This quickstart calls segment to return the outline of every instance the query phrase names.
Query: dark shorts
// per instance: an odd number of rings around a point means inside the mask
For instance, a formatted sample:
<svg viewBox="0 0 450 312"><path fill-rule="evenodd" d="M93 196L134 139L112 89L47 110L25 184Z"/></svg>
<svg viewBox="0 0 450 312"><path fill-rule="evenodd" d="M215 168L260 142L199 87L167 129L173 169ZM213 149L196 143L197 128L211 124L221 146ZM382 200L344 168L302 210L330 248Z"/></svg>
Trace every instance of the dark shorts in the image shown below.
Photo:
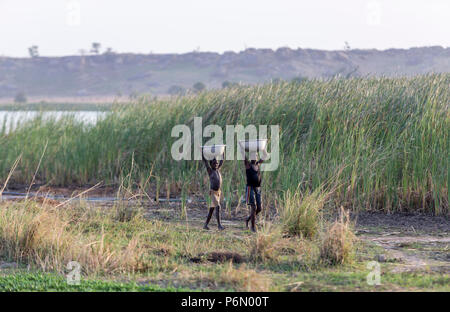
<svg viewBox="0 0 450 312"><path fill-rule="evenodd" d="M246 186L246 192L245 196L247 205L251 205L253 206L256 204L257 207L261 207L261 188L259 187Z"/></svg>

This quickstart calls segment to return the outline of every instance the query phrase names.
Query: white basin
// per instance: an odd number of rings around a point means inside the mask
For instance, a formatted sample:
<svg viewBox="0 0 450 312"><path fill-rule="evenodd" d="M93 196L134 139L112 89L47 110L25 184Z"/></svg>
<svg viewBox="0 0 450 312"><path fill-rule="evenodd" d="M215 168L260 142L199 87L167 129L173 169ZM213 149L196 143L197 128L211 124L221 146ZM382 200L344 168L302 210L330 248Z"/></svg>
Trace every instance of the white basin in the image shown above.
<svg viewBox="0 0 450 312"><path fill-rule="evenodd" d="M257 140L247 140L249 141L244 140L240 140L239 143L239 144L245 151L250 152L255 152L265 150L267 145L267 139L259 139Z"/></svg>
<svg viewBox="0 0 450 312"><path fill-rule="evenodd" d="M203 154L207 160L211 160L216 157L218 157L224 154L225 148L226 145L211 145L209 146L201 146L203 153Z"/></svg>

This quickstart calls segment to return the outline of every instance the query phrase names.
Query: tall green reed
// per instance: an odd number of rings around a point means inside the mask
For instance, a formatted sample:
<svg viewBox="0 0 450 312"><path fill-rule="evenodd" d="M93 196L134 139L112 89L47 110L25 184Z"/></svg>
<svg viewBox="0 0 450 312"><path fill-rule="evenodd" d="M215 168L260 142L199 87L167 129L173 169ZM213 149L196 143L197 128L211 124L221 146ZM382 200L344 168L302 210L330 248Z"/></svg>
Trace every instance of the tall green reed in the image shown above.
<svg viewBox="0 0 450 312"><path fill-rule="evenodd" d="M99 181L118 184L123 177L131 176L136 180L152 166L155 177L159 184L167 179L189 179L189 191L198 191L205 187L205 172L201 161L174 161L170 154L171 145L177 138L171 138L172 126L183 123L192 128L194 116L203 117L203 126L214 124L221 126L241 124L245 125L280 124L280 165L277 171L264 173L264 190L267 196L279 197L286 190L315 190L342 168L334 195L335 203L354 209L370 209L386 211L423 211L448 214L449 193L448 188L449 123L449 73L405 78L360 78L304 81L300 84L283 82L250 87L246 86L202 93L198 95L163 99L141 99L126 105L115 107L111 113L94 125L87 125L68 116L55 121L39 118L22 124L7 134L4 129L0 134L0 176L5 177L18 155L22 152L22 159L13 178L15 183L30 183L36 168L44 145L48 141L47 150L36 179L55 185L93 184ZM223 171L229 189L239 195L244 186L243 164L237 161L226 161Z"/></svg>

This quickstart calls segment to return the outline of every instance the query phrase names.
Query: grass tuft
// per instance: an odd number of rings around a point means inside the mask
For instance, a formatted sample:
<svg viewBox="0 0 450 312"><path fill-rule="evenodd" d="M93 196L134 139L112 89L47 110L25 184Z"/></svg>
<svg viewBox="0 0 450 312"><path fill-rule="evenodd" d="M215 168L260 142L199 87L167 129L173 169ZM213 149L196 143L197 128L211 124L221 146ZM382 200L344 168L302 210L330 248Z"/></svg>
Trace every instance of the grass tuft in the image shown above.
<svg viewBox="0 0 450 312"><path fill-rule="evenodd" d="M248 241L250 253L250 260L257 262L274 262L278 259L277 245L281 237L279 232L266 225L261 229L252 237Z"/></svg>
<svg viewBox="0 0 450 312"><path fill-rule="evenodd" d="M347 264L352 262L354 254L354 243L356 239L350 222L349 213L341 209L340 219L331 224L322 237L320 248L320 258L322 262L330 265Z"/></svg>
<svg viewBox="0 0 450 312"><path fill-rule="evenodd" d="M300 236L306 238L314 238L320 229L321 223L321 212L325 201L326 195L321 192L319 188L312 193L308 192L303 195L299 192L286 191L283 195L283 198L279 209L280 211L280 219L283 229L287 235L296 236Z"/></svg>
<svg viewBox="0 0 450 312"><path fill-rule="evenodd" d="M230 261L230 263L228 267L217 279L219 283L223 283L227 285L232 285L237 291L254 292L262 292L269 291L271 283L270 279L262 274L257 272L253 269L248 269L244 263L237 268L235 268Z"/></svg>

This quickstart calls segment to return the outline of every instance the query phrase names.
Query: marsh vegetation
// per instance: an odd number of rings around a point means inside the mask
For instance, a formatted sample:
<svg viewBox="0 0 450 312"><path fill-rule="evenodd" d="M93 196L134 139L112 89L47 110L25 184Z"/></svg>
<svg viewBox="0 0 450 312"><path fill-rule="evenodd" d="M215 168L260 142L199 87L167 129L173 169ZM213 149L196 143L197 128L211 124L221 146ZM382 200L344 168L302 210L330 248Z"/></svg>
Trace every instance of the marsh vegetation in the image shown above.
<svg viewBox="0 0 450 312"><path fill-rule="evenodd" d="M95 123L87 123L70 116L51 119L40 116L20 124L12 131L0 130L0 173L2 188L26 186L35 191L48 187L108 187L122 199L109 206L66 203L37 202L33 199L2 202L0 212L0 258L34 270L62 274L68 261L78 261L88 279L126 279L134 282L143 281L166 288L249 290L295 290L372 289L366 283L366 264L380 252L378 247L355 238L355 226L347 214L367 211L385 213L414 212L448 217L449 93L450 74L403 78L362 78L281 82L250 87L238 86L190 95L162 99L142 98L127 104L114 106L109 113ZM277 171L264 173L262 225L256 235L244 230L240 199L244 190L243 164L236 161L225 161L223 169L225 221L230 223L224 233L202 231L199 222L203 217L200 202L187 200L204 198L208 187L201 161L174 161L170 155L170 147L176 138L170 137L173 125L185 124L192 128L194 116L203 116L203 124L232 125L280 125L280 165ZM412 273L385 273L385 285L375 289L400 289L404 288L448 289L448 270L444 275L432 273L423 278ZM160 198L175 199L181 201L160 203Z"/></svg>

